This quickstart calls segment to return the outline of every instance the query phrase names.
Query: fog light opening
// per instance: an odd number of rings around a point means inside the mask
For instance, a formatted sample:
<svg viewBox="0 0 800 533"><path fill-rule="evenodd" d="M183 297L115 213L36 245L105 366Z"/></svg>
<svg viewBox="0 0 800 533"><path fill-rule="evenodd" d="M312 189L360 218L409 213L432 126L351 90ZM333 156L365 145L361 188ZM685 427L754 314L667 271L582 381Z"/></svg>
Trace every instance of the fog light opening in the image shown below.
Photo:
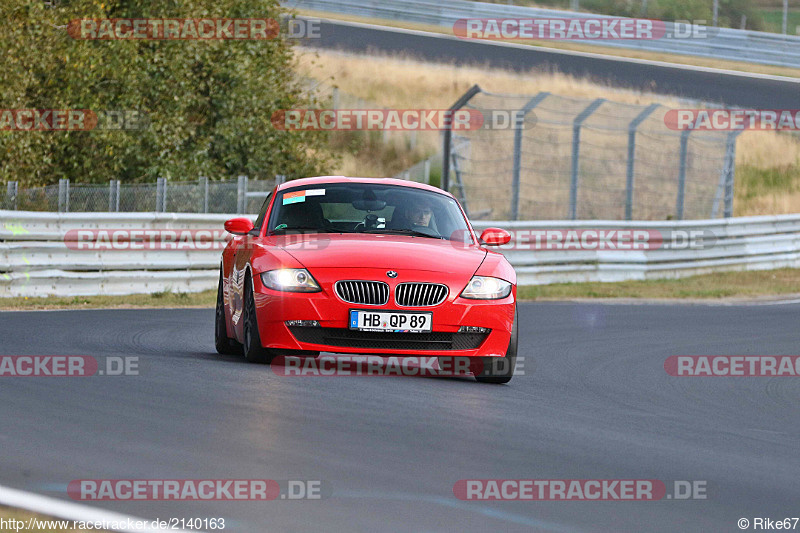
<svg viewBox="0 0 800 533"><path fill-rule="evenodd" d="M485 334L490 332L492 330L489 328L480 327L472 326L461 326L458 331L458 333L480 333Z"/></svg>
<svg viewBox="0 0 800 533"><path fill-rule="evenodd" d="M288 326L313 327L320 327L319 321L313 320L289 320L284 323Z"/></svg>

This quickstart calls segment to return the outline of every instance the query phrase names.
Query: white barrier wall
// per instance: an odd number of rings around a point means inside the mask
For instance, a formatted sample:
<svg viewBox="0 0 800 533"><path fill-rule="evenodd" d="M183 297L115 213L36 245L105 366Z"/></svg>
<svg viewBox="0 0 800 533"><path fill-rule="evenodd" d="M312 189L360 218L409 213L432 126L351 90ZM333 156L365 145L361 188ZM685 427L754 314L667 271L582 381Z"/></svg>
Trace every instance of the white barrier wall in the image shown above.
<svg viewBox="0 0 800 533"><path fill-rule="evenodd" d="M222 223L233 215L129 213L53 213L0 211L0 297L57 295L62 296L135 294L159 291L192 292L212 289L216 286L221 251L226 237ZM562 282L634 280L681 277L724 270L753 270L800 266L800 214L696 221L654 222L590 221L475 222L477 233L488 227L501 227L512 231L515 240L500 249L514 265L520 285ZM175 242L175 249L134 248L125 242L100 249L78 248L77 231L109 230L109 238L113 240L113 230L174 230L180 241L181 234L203 238L189 243ZM638 249L590 249L565 246L565 242L548 241L548 235L566 236L569 232L634 231L646 232L650 237L646 247ZM663 235L664 243L653 241L653 235ZM692 242L685 239L691 234L703 237Z"/></svg>
<svg viewBox="0 0 800 533"><path fill-rule="evenodd" d="M56 213L0 211L0 297L57 295L63 296L136 294L168 290L175 292L198 292L216 287L222 247L225 243L224 221L236 215L169 214L159 213ZM202 245L183 246L177 241L174 249L139 249L111 244L105 249L77 249L79 245L74 239L78 230L175 230L179 236L182 230L207 230ZM109 237L113 238L113 231L109 231Z"/></svg>

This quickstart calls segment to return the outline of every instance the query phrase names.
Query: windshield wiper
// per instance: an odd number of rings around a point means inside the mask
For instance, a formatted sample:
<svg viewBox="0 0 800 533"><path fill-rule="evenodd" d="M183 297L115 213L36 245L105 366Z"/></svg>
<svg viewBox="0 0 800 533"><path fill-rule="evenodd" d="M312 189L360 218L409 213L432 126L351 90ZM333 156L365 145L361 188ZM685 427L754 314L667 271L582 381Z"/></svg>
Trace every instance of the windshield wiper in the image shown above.
<svg viewBox="0 0 800 533"><path fill-rule="evenodd" d="M389 233L406 234L408 235L425 237L443 240L446 240L446 238L440 235L436 235L417 230L412 229L408 228L399 228L397 229L372 229L362 233Z"/></svg>

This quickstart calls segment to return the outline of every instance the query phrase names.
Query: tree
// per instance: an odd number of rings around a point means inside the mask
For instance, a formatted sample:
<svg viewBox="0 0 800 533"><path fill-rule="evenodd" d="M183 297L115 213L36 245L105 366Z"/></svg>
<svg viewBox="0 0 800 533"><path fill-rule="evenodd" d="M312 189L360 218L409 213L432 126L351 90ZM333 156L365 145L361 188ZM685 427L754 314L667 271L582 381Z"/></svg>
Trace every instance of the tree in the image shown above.
<svg viewBox="0 0 800 533"><path fill-rule="evenodd" d="M269 179L280 173L291 178L322 173L333 161L324 132L278 132L269 121L274 110L316 107L316 97L305 92L292 71L293 49L283 32L268 40L88 40L72 38L66 30L70 21L79 19L190 18L254 18L279 20L281 9L275 1L257 0L6 0L0 6L4 26L0 31L0 52L3 58L0 73L0 109L90 109L104 116L107 111L136 111L149 120L145 128L130 130L96 129L89 131L0 131L0 168L3 180L13 180L28 185L52 184L62 177L78 182L107 182L110 178L130 182L154 181L158 177L193 179L202 174L213 178L241 175Z"/></svg>

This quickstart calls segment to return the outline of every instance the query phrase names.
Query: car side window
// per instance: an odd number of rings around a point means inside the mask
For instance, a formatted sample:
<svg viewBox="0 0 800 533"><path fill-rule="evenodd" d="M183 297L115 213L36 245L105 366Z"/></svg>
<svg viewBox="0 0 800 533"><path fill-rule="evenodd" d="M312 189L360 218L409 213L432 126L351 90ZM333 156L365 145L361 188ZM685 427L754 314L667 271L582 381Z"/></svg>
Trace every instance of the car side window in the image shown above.
<svg viewBox="0 0 800 533"><path fill-rule="evenodd" d="M269 204L272 196L272 192L269 192L261 208L259 215L254 224L254 230L260 230L264 222Z"/></svg>

